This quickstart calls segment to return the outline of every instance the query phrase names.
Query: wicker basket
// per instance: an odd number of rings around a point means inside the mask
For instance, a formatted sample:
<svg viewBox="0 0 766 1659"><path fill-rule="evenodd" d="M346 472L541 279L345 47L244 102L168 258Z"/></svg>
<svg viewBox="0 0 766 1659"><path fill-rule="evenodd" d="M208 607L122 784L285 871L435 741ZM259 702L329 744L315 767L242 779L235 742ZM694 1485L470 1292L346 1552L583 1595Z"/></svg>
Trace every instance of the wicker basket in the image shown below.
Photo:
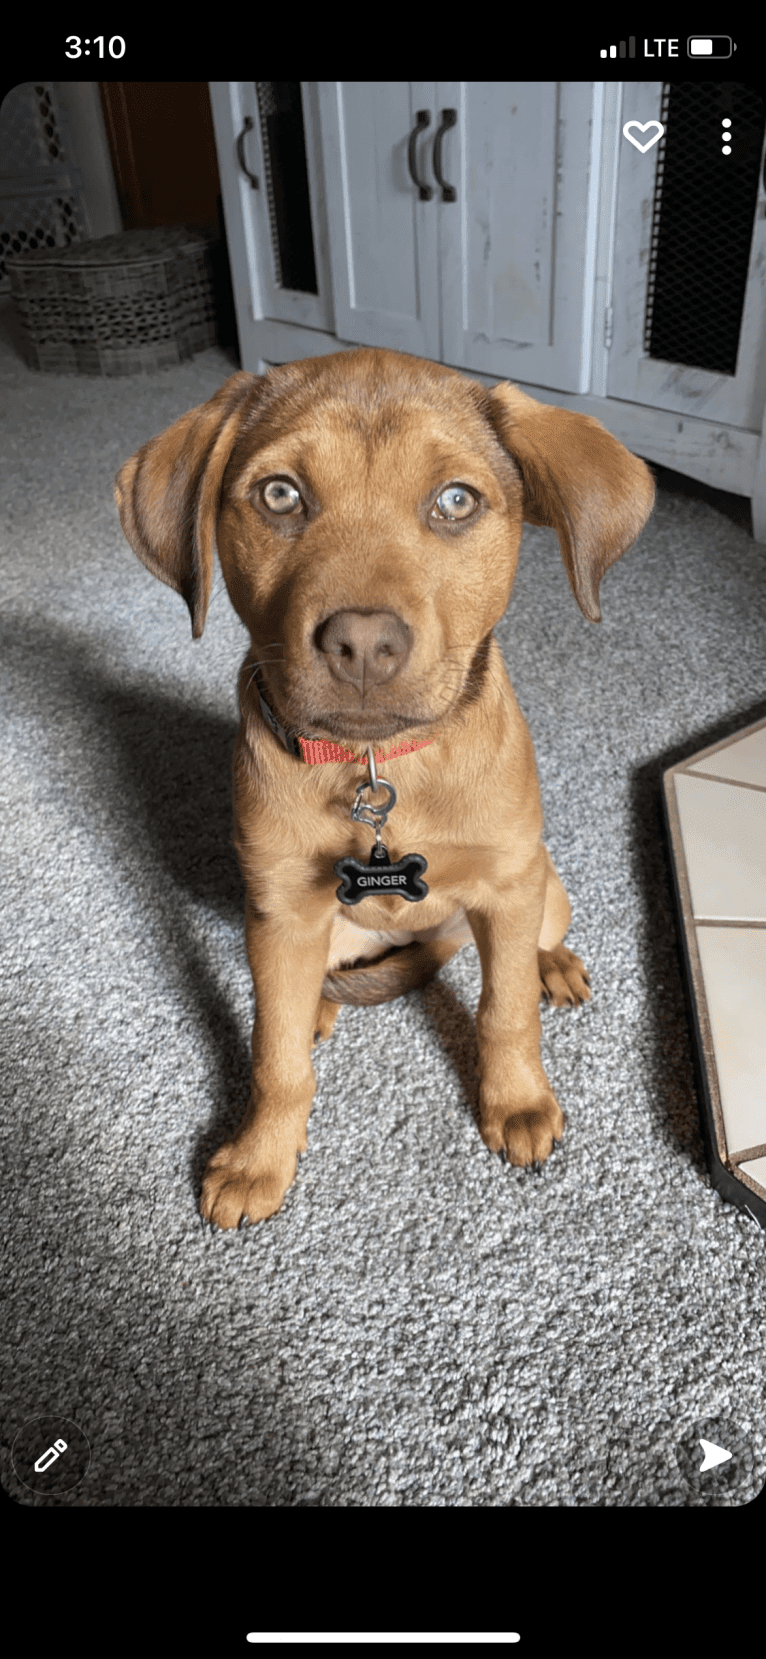
<svg viewBox="0 0 766 1659"><path fill-rule="evenodd" d="M174 365L217 342L213 255L219 240L217 232L191 227L163 227L130 231L64 247L9 254L6 260L15 307L23 330L28 366L47 372L118 376L148 373Z"/></svg>

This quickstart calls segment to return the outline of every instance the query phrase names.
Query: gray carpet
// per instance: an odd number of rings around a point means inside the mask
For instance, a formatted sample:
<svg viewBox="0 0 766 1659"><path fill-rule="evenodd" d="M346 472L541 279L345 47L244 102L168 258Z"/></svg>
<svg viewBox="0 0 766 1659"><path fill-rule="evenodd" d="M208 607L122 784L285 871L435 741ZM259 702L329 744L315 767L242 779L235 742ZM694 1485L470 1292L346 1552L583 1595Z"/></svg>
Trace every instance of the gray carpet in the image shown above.
<svg viewBox="0 0 766 1659"><path fill-rule="evenodd" d="M569 1121L563 1141L540 1173L512 1170L485 1149L472 1119L479 956L466 948L425 992L377 1009L342 1009L333 1038L316 1055L318 1089L297 1179L276 1219L227 1234L202 1226L196 1208L205 1160L239 1122L247 1098L252 992L244 945L241 883L231 845L230 760L236 725L235 678L247 642L219 576L205 639L193 644L185 604L146 573L124 541L111 495L114 472L140 443L207 396L239 365L221 349L150 378L115 381L33 374L18 358L6 304L2 309L2 855L4 1327L1 1480L20 1504L41 1504L14 1475L9 1451L24 1423L61 1414L88 1438L87 1474L58 1501L74 1507L249 1506L692 1506L709 1502L682 1485L679 1447L699 1419L733 1421L753 1450L745 1484L715 1501L741 1505L766 1479L763 1346L766 1235L711 1188L704 1159L660 808L661 768L765 714L766 556L737 512L671 477L637 546L604 580L600 627L577 611L552 532L526 529L514 599L497 633L536 746L550 850L573 902L569 942L591 971L594 1000L580 1012L543 1010L543 1061Z"/></svg>

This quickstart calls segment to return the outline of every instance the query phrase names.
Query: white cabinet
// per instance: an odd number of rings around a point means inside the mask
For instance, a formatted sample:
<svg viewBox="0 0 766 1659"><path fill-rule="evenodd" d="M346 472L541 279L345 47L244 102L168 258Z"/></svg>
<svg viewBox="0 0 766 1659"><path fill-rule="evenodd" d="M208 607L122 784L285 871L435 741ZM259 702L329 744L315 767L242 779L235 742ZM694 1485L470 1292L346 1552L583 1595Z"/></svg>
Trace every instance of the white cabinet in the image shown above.
<svg viewBox="0 0 766 1659"><path fill-rule="evenodd" d="M667 125L664 141L643 154L622 137L625 122L662 120L668 94L661 83L210 83L243 368L260 373L270 364L370 344L445 362L485 383L508 378L542 400L594 414L636 453L751 500L756 539L766 541L766 450L762 439L766 398L766 208L762 150L736 208L742 222L737 270L723 283L719 339L694 352L696 316L702 341L705 305L693 301L704 267L704 223L678 248L661 217L669 160L677 167L679 120ZM690 295L675 298L675 331L667 332L667 270ZM686 363L664 355L683 336Z"/></svg>

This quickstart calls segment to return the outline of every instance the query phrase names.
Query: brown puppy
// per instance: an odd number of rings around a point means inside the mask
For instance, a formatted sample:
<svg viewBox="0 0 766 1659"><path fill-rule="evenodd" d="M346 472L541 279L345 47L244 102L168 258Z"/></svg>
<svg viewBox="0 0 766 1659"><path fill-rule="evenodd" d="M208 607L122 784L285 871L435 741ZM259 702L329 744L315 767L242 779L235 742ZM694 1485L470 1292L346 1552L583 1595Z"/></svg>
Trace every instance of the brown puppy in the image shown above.
<svg viewBox="0 0 766 1659"><path fill-rule="evenodd" d="M216 545L229 595L252 640L239 680L241 719L234 758L235 843L247 889L246 941L257 1001L250 1103L239 1131L211 1158L202 1184L201 1214L225 1229L275 1213L294 1178L315 1090L311 1051L316 1036L329 1036L341 1003L384 1002L426 982L465 942L476 941L481 961L479 1130L486 1145L520 1166L547 1158L565 1123L540 1061L540 995L575 1005L590 996L584 965L562 942L572 916L566 894L541 839L542 811L532 743L492 632L509 603L524 522L555 527L574 594L586 618L599 621L599 579L636 539L653 507L652 474L594 419L539 403L506 382L488 390L437 363L382 350L362 349L286 364L261 377L238 372L210 399L143 446L116 476L115 493L125 537L150 571L185 597L197 639L206 623ZM368 748L398 797L381 837L390 859L372 860L376 819L351 820L358 785L368 783L359 802L385 808L392 796L379 785L372 793Z"/></svg>

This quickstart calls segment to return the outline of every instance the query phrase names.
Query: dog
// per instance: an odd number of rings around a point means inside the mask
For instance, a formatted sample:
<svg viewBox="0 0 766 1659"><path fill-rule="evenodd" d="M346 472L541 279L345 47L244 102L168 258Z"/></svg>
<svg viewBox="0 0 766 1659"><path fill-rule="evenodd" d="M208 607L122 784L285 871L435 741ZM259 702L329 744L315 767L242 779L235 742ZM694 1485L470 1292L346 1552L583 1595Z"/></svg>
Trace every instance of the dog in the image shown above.
<svg viewBox="0 0 766 1659"><path fill-rule="evenodd" d="M600 622L599 585L606 570L630 548L652 512L655 490L650 469L591 417L542 404L506 381L487 389L445 365L386 350L362 348L286 363L260 376L238 371L209 399L142 446L117 473L114 490L124 535L150 572L185 598L195 640L204 632L217 551L229 596L252 641L239 676L240 722L233 760L235 845L246 889L246 946L256 997L250 1101L239 1131L210 1158L201 1186L200 1215L224 1230L275 1215L294 1179L314 1096L313 1045L329 1037L341 1005L384 1003L426 983L467 942L476 942L481 964L477 1125L485 1145L515 1166L541 1165L561 1138L566 1120L540 1063L540 1001L577 1006L590 997L590 975L563 941L571 920L570 902L542 839L543 818L533 747L493 632L510 600L524 523L555 528L574 597L588 620Z"/></svg>

